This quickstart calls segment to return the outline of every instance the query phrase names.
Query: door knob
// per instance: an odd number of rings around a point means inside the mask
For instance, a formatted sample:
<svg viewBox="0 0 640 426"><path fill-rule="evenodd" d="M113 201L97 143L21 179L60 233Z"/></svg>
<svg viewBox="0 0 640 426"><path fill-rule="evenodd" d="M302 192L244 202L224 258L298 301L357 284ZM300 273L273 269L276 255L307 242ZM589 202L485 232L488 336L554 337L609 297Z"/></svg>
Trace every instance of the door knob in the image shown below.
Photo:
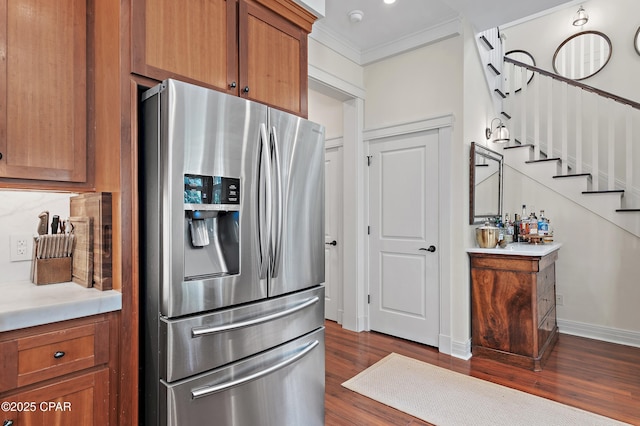
<svg viewBox="0 0 640 426"><path fill-rule="evenodd" d="M324 244L329 245L336 246L337 245L337 241L335 240L331 241L333 242L326 243Z"/></svg>
<svg viewBox="0 0 640 426"><path fill-rule="evenodd" d="M420 248L419 250L423 251L427 251L432 252L432 253L436 251L436 247L433 245L431 245L427 248Z"/></svg>

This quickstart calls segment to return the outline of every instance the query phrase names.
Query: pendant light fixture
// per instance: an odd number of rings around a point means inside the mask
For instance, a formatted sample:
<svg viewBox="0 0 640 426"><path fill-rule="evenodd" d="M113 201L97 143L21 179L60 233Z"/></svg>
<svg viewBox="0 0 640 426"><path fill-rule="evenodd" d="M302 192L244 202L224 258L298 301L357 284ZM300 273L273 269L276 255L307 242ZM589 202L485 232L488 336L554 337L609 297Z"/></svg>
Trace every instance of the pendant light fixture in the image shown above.
<svg viewBox="0 0 640 426"><path fill-rule="evenodd" d="M580 6L573 19L573 25L576 26L581 26L585 25L588 21L589 17L587 13L584 9L583 6Z"/></svg>

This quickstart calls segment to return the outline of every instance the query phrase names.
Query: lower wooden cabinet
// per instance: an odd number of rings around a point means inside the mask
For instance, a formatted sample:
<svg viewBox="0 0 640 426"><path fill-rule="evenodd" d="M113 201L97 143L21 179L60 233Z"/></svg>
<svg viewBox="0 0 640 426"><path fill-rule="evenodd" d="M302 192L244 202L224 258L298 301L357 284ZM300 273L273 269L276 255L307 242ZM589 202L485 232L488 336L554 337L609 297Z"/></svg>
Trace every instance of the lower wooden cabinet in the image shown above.
<svg viewBox="0 0 640 426"><path fill-rule="evenodd" d="M471 294L472 350L473 356L481 356L540 371L549 355L558 337L555 300L555 262L559 256L557 250L544 256L529 256L477 253L469 253L471 265Z"/></svg>
<svg viewBox="0 0 640 426"><path fill-rule="evenodd" d="M88 425L109 425L109 368L103 368L98 370L64 379L57 382L2 398L3 409L2 414L3 424L60 426L75 425L81 426Z"/></svg>
<svg viewBox="0 0 640 426"><path fill-rule="evenodd" d="M83 425L103 425L116 424L115 415L117 400L113 386L117 372L114 353L117 349L117 329L115 313L98 315L23 329L0 333L0 402L2 406L0 421L4 425Z"/></svg>

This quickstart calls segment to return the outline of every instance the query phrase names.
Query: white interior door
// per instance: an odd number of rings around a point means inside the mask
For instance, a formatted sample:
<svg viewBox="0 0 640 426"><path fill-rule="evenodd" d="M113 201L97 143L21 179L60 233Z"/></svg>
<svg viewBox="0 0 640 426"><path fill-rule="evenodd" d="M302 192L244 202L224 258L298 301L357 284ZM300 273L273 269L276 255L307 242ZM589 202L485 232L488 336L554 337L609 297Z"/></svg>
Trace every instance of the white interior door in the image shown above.
<svg viewBox="0 0 640 426"><path fill-rule="evenodd" d="M370 329L433 346L438 346L439 320L438 187L438 131L429 131L384 139L370 144L371 163L369 169L370 195L369 199L370 229L369 241L370 315Z"/></svg>
<svg viewBox="0 0 640 426"><path fill-rule="evenodd" d="M325 319L341 322L339 315L342 290L342 274L341 263L342 243L341 239L342 219L342 151L340 147L326 149L325 154Z"/></svg>

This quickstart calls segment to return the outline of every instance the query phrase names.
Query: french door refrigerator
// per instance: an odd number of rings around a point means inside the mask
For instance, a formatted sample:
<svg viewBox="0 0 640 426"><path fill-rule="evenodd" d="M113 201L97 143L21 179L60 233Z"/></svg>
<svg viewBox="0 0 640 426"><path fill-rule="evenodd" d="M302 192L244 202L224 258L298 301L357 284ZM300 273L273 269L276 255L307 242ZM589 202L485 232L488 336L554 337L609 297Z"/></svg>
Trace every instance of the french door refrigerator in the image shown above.
<svg viewBox="0 0 640 426"><path fill-rule="evenodd" d="M324 127L306 120L250 101L175 80L167 80L143 94L139 176L140 209L141 343L141 423L151 425L323 425L324 421Z"/></svg>

